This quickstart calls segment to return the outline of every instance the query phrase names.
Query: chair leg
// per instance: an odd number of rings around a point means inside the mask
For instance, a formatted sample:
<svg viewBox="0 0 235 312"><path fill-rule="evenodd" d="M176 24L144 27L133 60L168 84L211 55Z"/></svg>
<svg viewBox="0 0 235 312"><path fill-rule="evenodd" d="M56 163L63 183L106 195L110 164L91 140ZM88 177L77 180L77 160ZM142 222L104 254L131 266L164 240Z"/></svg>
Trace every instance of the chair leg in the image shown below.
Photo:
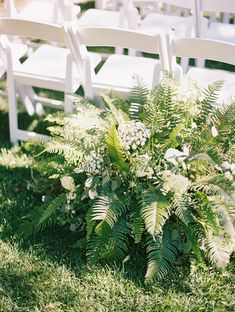
<svg viewBox="0 0 235 312"><path fill-rule="evenodd" d="M27 111L27 112L30 116L34 115L35 111L35 109L33 103L33 102L27 91L26 87L20 84L17 84L17 89L21 99L23 102Z"/></svg>
<svg viewBox="0 0 235 312"><path fill-rule="evenodd" d="M64 98L64 111L67 113L72 113L73 111L73 100L71 95L67 93L65 93Z"/></svg>
<svg viewBox="0 0 235 312"><path fill-rule="evenodd" d="M17 144L18 140L17 136L18 124L17 104L16 95L16 88L14 80L9 79L9 76L7 80L8 92L8 96L9 118L9 122L10 136L10 140L12 143L13 144Z"/></svg>

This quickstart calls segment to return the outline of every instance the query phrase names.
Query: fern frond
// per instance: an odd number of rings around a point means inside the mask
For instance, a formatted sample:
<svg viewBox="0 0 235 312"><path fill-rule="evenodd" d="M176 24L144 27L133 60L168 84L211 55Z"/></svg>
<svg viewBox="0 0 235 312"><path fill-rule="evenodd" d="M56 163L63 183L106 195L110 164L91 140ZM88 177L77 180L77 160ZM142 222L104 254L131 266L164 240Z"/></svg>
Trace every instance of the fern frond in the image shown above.
<svg viewBox="0 0 235 312"><path fill-rule="evenodd" d="M23 236L29 236L43 230L47 227L51 226L56 223L55 215L66 201L66 194L62 193L51 201L50 204L46 203L32 210L28 216L21 224L17 232L18 235Z"/></svg>
<svg viewBox="0 0 235 312"><path fill-rule="evenodd" d="M220 80L213 82L211 85L210 83L206 89L204 89L204 99L202 102L200 110L200 114L197 119L196 122L196 123L199 127L200 125L204 126L206 123L208 118L211 114L213 110L214 110L213 105L216 101L218 97L218 93L222 87L224 82L221 80Z"/></svg>
<svg viewBox="0 0 235 312"><path fill-rule="evenodd" d="M112 229L106 224L106 230L99 235L95 235L88 241L87 248L87 258L90 263L95 263L99 261L99 260L103 260L113 262L122 260L125 256L128 248L128 235L130 231L125 220L121 218L117 221Z"/></svg>
<svg viewBox="0 0 235 312"><path fill-rule="evenodd" d="M215 264L219 267L225 267L229 262L232 250L231 251L231 246L227 245L227 244L226 240L222 237L213 235L212 234L211 232L207 232L204 241L205 246L205 250L211 262Z"/></svg>
<svg viewBox="0 0 235 312"><path fill-rule="evenodd" d="M113 228L119 217L126 211L126 207L124 203L114 194L109 194L111 195L105 195L98 198L93 206L92 216L92 220L97 221L102 221L97 225L96 230L98 234L102 229L104 223L106 223L111 227L109 228Z"/></svg>
<svg viewBox="0 0 235 312"><path fill-rule="evenodd" d="M131 218L130 226L135 240L135 244L136 243L142 242L141 241L145 228L145 226L143 218L141 215L141 207L142 205L141 198L137 198L136 209L133 214Z"/></svg>
<svg viewBox="0 0 235 312"><path fill-rule="evenodd" d="M87 243L87 239L86 238L82 238L78 240L74 243L73 243L71 247L75 249L79 249L84 250L86 247Z"/></svg>
<svg viewBox="0 0 235 312"><path fill-rule="evenodd" d="M188 202L188 197L182 194L175 194L173 199L171 203L172 209L177 217L186 225L189 225L190 222L192 222L192 218L190 210L190 205Z"/></svg>
<svg viewBox="0 0 235 312"><path fill-rule="evenodd" d="M169 203L165 197L160 193L147 192L143 195L142 200L142 202L141 215L144 221L146 229L150 235L154 236L161 232L164 224L169 214L169 210L170 206Z"/></svg>
<svg viewBox="0 0 235 312"><path fill-rule="evenodd" d="M128 234L130 234L130 230L125 220L121 218L117 222L112 230L112 234L110 238L106 244L104 252L100 255L100 259L103 260L113 263L114 262L118 262L122 261L125 257L128 250Z"/></svg>
<svg viewBox="0 0 235 312"><path fill-rule="evenodd" d="M75 145L63 142L53 140L48 142L47 143L45 146L45 152L51 153L52 154L56 154L64 156L67 161L71 160L73 163L77 158L77 160L81 158L83 154L81 152Z"/></svg>
<svg viewBox="0 0 235 312"><path fill-rule="evenodd" d="M144 83L143 79L140 77L136 75L134 77L135 82L133 87L132 88L129 99L128 99L130 103L136 103L140 104L140 107L144 105L147 99L149 93L149 89Z"/></svg>
<svg viewBox="0 0 235 312"><path fill-rule="evenodd" d="M212 201L213 206L217 213L222 227L230 236L231 241L235 244L235 227L233 223L234 222L235 212L235 202L231 197L231 202L224 202L223 198L219 196L212 196L208 198Z"/></svg>
<svg viewBox="0 0 235 312"><path fill-rule="evenodd" d="M222 145L223 148L226 153L234 144L235 146L235 129L233 125L234 125L235 121L235 104L230 104L232 105L223 105L220 107L215 111L214 122L216 125L219 135L216 139L216 143Z"/></svg>
<svg viewBox="0 0 235 312"><path fill-rule="evenodd" d="M132 119L136 120L140 120L140 114L142 109L142 105L139 103L131 102L129 109L129 114L131 118Z"/></svg>
<svg viewBox="0 0 235 312"><path fill-rule="evenodd" d="M147 253L148 257L147 272L145 276L145 281L151 280L155 276L161 279L167 275L172 269L172 267L176 260L178 253L176 247L172 244L170 236L168 232L164 230L163 235L159 235L154 238L151 236L148 237L146 242L147 246Z"/></svg>

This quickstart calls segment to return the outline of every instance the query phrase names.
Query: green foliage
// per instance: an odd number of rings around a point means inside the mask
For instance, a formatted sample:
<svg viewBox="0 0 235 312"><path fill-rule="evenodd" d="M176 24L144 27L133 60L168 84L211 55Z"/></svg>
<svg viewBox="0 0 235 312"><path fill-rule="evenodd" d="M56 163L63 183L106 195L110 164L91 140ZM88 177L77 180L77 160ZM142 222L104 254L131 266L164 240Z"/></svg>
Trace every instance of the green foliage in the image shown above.
<svg viewBox="0 0 235 312"><path fill-rule="evenodd" d="M59 224L70 230L75 242L72 247L86 251L87 260L91 263L104 262L120 262L127 258L131 250L138 248L147 254L146 271L146 280L156 277L163 278L171 271L180 256L186 258L198 267L209 262L219 267L224 267L228 264L235 245L234 215L235 201L235 143L234 138L235 108L234 104L215 107L218 92L222 85L221 80L210 85L203 91L192 81L180 81L166 77L159 86L149 92L139 78L128 101L103 96L106 107L103 111L83 102L79 104L80 110L72 116L63 118L59 115L49 117L49 121L53 123L51 129L54 140L45 143L44 153L40 153L37 167L44 168L50 178L61 184L54 199L33 210L28 218L22 222L19 233L33 234L51 224ZM53 167L48 160L48 153L53 156Z"/></svg>
<svg viewBox="0 0 235 312"><path fill-rule="evenodd" d="M124 154L121 146L120 143L117 131L115 125L113 125L109 130L107 134L106 140L107 146L107 153L114 165L115 166L121 171L127 172L128 170L128 165L126 162Z"/></svg>
<svg viewBox="0 0 235 312"><path fill-rule="evenodd" d="M141 214L143 219L145 223L145 226L147 231L150 235L155 236L161 231L164 224L168 216L169 212L169 204L165 197L159 192L160 193L152 193L146 192L143 196Z"/></svg>
<svg viewBox="0 0 235 312"><path fill-rule="evenodd" d="M39 207L37 207L33 210L30 213L21 223L21 224L17 232L19 236L20 235L28 236L34 234L35 234L39 231L45 229L45 228L53 225L56 221L53 217L65 202L66 198L64 194L60 194L60 195L51 200L49 204L47 203L44 204Z"/></svg>
<svg viewBox="0 0 235 312"><path fill-rule="evenodd" d="M177 249L173 244L170 236L170 232L166 229L163 233L164 234L153 237L148 237L146 244L147 245L148 263L147 268L147 272L145 277L147 281L151 279L156 275L160 278L165 277L167 273L171 270L176 260L177 256Z"/></svg>

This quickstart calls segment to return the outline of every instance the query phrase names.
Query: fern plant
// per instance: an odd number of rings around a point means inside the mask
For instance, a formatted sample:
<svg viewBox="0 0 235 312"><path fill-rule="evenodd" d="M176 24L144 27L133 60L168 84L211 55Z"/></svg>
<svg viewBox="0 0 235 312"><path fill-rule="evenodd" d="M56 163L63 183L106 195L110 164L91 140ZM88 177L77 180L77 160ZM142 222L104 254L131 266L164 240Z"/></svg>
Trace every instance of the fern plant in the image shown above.
<svg viewBox="0 0 235 312"><path fill-rule="evenodd" d="M162 278L171 270L179 256L185 256L199 264L210 263L220 267L226 266L234 249L235 243L234 215L235 211L235 133L234 129L235 117L235 104L225 105L218 108L214 106L222 82L215 82L202 91L194 82L185 79L178 81L171 77L163 80L159 86L148 92L139 78L128 100L114 99L104 96L106 106L103 110L96 108L83 100L78 106L78 111L71 116L54 115L47 119L55 124L49 128L54 139L44 144L44 151L38 155L37 165L50 175L49 178L61 182L61 187L57 192L56 196L33 211L22 222L18 233L28 235L52 225L57 224L69 230L74 239L73 247L86 249L88 261L95 263L99 261L121 261L127 257L133 244L146 251L146 281L156 276ZM48 161L53 154L53 167Z"/></svg>

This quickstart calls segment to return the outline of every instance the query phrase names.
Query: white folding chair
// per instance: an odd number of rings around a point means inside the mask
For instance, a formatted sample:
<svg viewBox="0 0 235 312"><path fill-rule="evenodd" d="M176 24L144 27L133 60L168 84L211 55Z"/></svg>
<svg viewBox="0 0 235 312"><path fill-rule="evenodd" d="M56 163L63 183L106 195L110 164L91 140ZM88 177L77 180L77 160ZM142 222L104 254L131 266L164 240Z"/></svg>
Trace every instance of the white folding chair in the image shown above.
<svg viewBox="0 0 235 312"><path fill-rule="evenodd" d="M13 62L18 62L21 58L26 56L28 51L28 46L24 44L15 42L11 42L6 36L2 35L0 37L0 77L1 79L6 72L7 70L7 60L6 51L8 46L10 45L12 53L12 59L16 61ZM27 95L27 91L22 85L18 84L16 86L17 91L20 96L21 99L24 103L26 109L29 115L31 115L34 113L34 109L33 105L31 101ZM0 95L5 96L7 96L7 93L5 91L1 91Z"/></svg>
<svg viewBox="0 0 235 312"><path fill-rule="evenodd" d="M164 69L165 63L166 52L162 43L159 35L145 34L136 31L120 29L108 28L87 27L81 28L77 27L76 23L66 23L68 39L68 45L73 52L77 57L76 61L78 67L81 62L78 51L82 49L84 54L86 53L86 46L91 47L104 46L111 47L116 46L154 54L159 54L160 60L151 58L114 54L109 56L99 71L96 74L90 65L89 59L87 56L85 85L83 85L85 96L90 97L99 96L104 92L111 92L123 96L127 96L133 86L134 82L133 77L136 75L142 78L145 85L150 88L158 84L161 78L161 70Z"/></svg>
<svg viewBox="0 0 235 312"><path fill-rule="evenodd" d="M12 50L14 54L13 57L13 58L18 60L25 56L28 50L28 49L27 45L20 43L15 42L11 42L4 36L0 36L0 78L4 75L7 69L6 52L6 44L10 44L12 46Z"/></svg>
<svg viewBox="0 0 235 312"><path fill-rule="evenodd" d="M130 6L128 5L128 1L124 0L122 0L123 4L120 8L119 11L113 10L107 10L100 6L102 8L89 9L82 14L78 19L78 26L83 27L91 27L89 26L120 28L118 27L127 28L133 28L132 21L136 19L136 16L138 16L138 12L136 8L134 6Z"/></svg>
<svg viewBox="0 0 235 312"><path fill-rule="evenodd" d="M136 21L136 24L133 20L132 25L135 25L138 30L145 33L158 34L164 34L174 28L174 35L177 37L195 37L197 32L196 29L197 26L196 21L195 9L196 10L195 4L195 0L161 0L162 4L169 6L172 5L176 6L181 9L185 9L190 10L191 14L190 16L182 16L176 15L166 14L159 12L148 13L140 22ZM142 0L140 1L128 0L126 1L133 4L135 2L147 3L152 2L159 3L159 1L154 1ZM188 59L182 57L181 64L184 68L186 70L188 66Z"/></svg>
<svg viewBox="0 0 235 312"><path fill-rule="evenodd" d="M76 65L73 60L73 56L69 49L56 46L52 46L47 44L43 44L37 49L22 63L13 58L13 52L10 45L6 47L7 65L7 83L8 89L9 111L10 140L14 143L18 140L26 140L37 135L34 133L25 131L18 128L16 92L16 84L22 85L27 93L28 98L37 113L37 109L41 109L43 104L56 108L63 108L67 112L72 112L73 108L72 98L69 95L73 93L83 84L83 77L78 73L82 68L77 69ZM60 25L42 23L27 20L6 18L0 19L0 33L10 36L13 35L40 39L49 42L57 42L62 44L66 44L64 27ZM64 102L42 98L37 96L32 87L36 87L49 89L64 92ZM101 61L101 57L95 53L91 53L87 55L91 60L91 68L94 68Z"/></svg>
<svg viewBox="0 0 235 312"><path fill-rule="evenodd" d="M80 11L80 7L78 5L74 5L72 0L32 0L27 3L22 9L18 11L15 4L15 0L4 0L8 16L16 18L28 19L36 21L40 21L60 24L64 22L64 21L68 21L72 20L76 18Z"/></svg>
<svg viewBox="0 0 235 312"><path fill-rule="evenodd" d="M227 23L216 22L216 20L210 22L208 27L205 23L201 23L201 19L203 15L203 12L221 13L230 14L235 14L235 0L196 0L197 4L197 10L199 33L200 38L206 38L235 43L235 25Z"/></svg>
<svg viewBox="0 0 235 312"><path fill-rule="evenodd" d="M182 76L183 70L176 62L176 57L202 58L206 59L230 64L235 66L235 44L207 39L195 38L171 38L169 34L166 41L167 45L169 64L169 71L174 74L178 77ZM207 85L217 80L224 80L224 84L221 90L220 95L217 101L217 104L221 104L228 98L235 95L235 72L231 72L224 70L204 68L192 67L187 71L186 75L197 82L199 86L203 87L207 87Z"/></svg>
<svg viewBox="0 0 235 312"><path fill-rule="evenodd" d="M178 7L182 9L186 9L191 11L192 15L190 16L183 16L167 14L160 13L150 13L145 16L141 23L139 28L141 31L155 34L156 33L164 33L171 28L175 28L175 36L179 37L182 36L195 36L195 29L196 25L195 14L195 0L162 0L161 2L166 5L173 5ZM142 2L147 2L149 1L142 0ZM158 0L154 2L159 2ZM129 0L127 1L133 1Z"/></svg>

